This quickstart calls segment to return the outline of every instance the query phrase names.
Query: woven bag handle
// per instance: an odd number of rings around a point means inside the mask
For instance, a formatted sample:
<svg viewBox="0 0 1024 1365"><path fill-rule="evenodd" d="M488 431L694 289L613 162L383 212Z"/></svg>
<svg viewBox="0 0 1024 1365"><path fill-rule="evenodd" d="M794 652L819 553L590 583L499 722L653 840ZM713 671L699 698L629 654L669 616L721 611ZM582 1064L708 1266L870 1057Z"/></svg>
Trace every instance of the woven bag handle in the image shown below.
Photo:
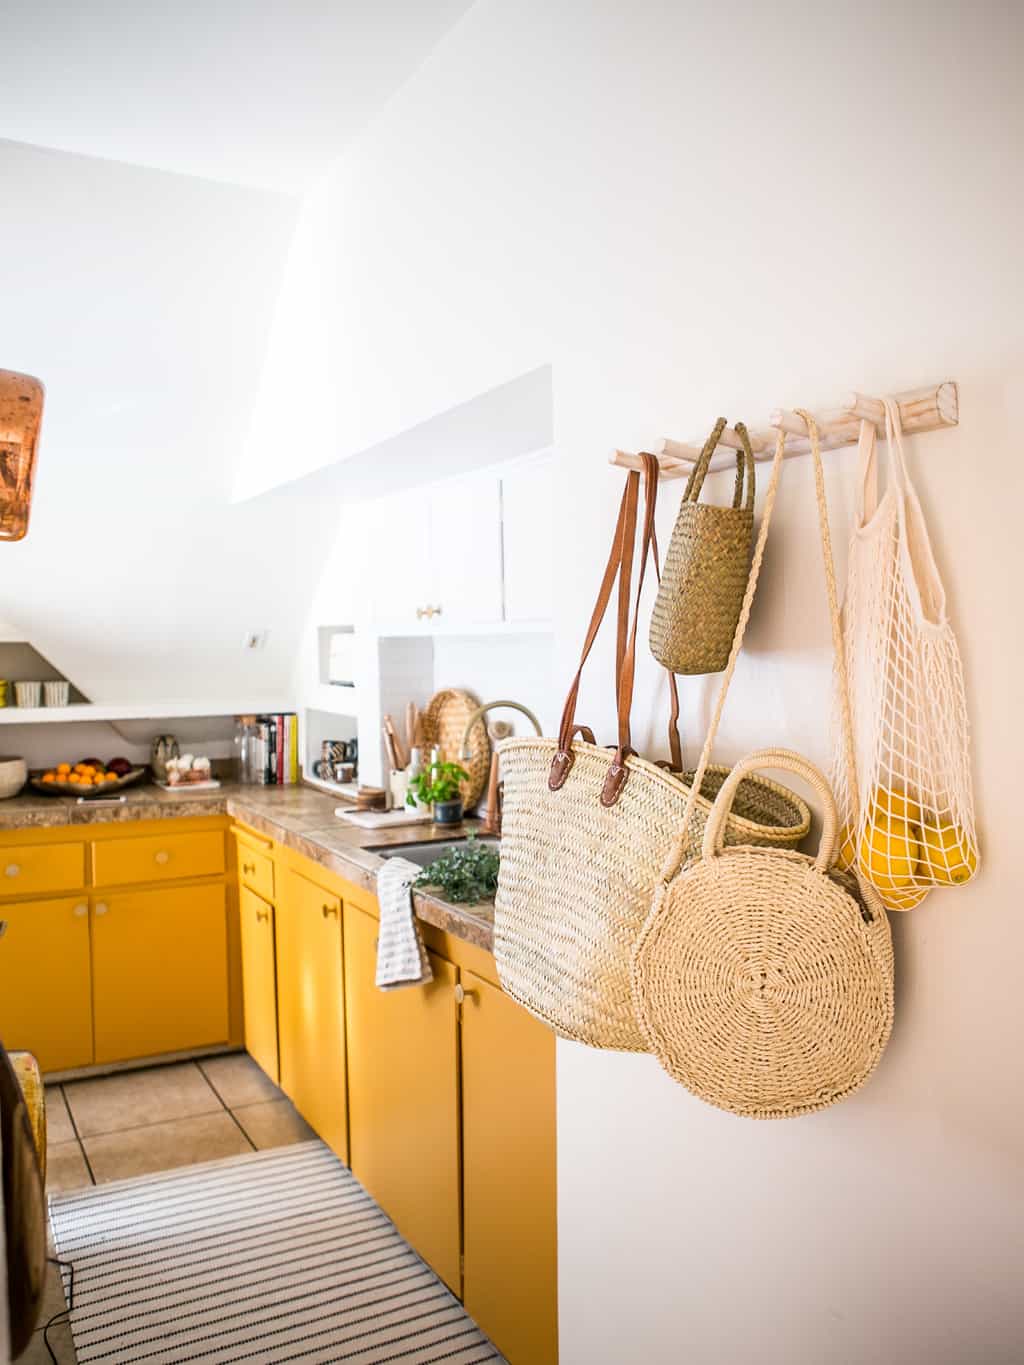
<svg viewBox="0 0 1024 1365"><path fill-rule="evenodd" d="M702 858L710 859L721 854L725 826L737 788L744 777L753 772L765 768L786 770L802 777L809 783L821 801L823 813L823 826L818 852L814 864L818 872L825 873L833 861L838 827L838 817L833 793L825 776L816 766L797 752L785 749L769 748L756 751L737 762L723 784L714 802L706 824L702 848Z"/></svg>
<svg viewBox="0 0 1024 1365"><path fill-rule="evenodd" d="M745 511L753 511L755 488L754 457L747 430L743 423L737 422L734 428L741 441L742 449L736 453L737 470L732 507L738 509L743 498L744 475L746 479ZM681 500L697 502L709 468L710 460L720 440L727 421L724 417L718 419L691 472Z"/></svg>
<svg viewBox="0 0 1024 1365"><path fill-rule="evenodd" d="M785 433L779 430L762 520L747 585L729 659L691 788L680 829L662 869L662 883L670 881L679 871L689 846L689 825L710 759L726 698L738 658L759 576L768 529L777 490L785 443ZM805 410L795 409L807 424L813 460L820 535L833 642L834 664L839 685L844 742L853 809L860 809L849 687L830 534L818 429L813 415ZM872 906L880 904L872 888L869 894ZM857 874L862 890L869 885Z"/></svg>
<svg viewBox="0 0 1024 1365"><path fill-rule="evenodd" d="M661 873L661 881L666 884L678 873L689 847L689 825L710 759L725 703L741 648L755 594L777 491L785 447L786 433L779 429L761 521L745 592L728 661L723 676L715 708L691 786L679 832L671 846Z"/></svg>

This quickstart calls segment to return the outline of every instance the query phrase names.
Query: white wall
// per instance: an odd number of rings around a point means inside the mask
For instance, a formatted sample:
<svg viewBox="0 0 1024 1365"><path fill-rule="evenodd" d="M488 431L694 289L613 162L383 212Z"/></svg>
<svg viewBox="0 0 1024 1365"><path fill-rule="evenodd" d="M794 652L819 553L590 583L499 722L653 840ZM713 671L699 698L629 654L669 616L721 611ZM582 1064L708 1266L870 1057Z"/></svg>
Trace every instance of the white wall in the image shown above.
<svg viewBox="0 0 1024 1365"><path fill-rule="evenodd" d="M236 507L229 502L234 472L249 421L298 204L284 196L0 141L2 301L0 305L0 366L38 375L47 391L32 520L26 540L1 547L0 613L95 701L267 697L287 685L302 617L295 604L307 596L326 548L321 529L330 510L301 490L289 490ZM249 628L269 631L266 650L247 654L242 641ZM285 469L294 452L283 443L277 459Z"/></svg>
<svg viewBox="0 0 1024 1365"><path fill-rule="evenodd" d="M621 479L603 464L609 447L700 435L720 412L759 425L773 405L829 406L853 385L874 393L953 378L961 383L961 428L915 441L912 454L966 658L985 868L971 889L932 895L926 907L894 922L899 970L898 1027L879 1073L858 1097L822 1115L765 1126L711 1111L670 1082L651 1059L558 1047L562 1365L868 1362L1008 1362L1024 1355L1021 1314L1024 954L1016 848L1020 647L1016 630L1021 467L1011 420L1021 411L1021 7L1002 4L605 3L481 0L340 164L317 200L314 232L333 381L326 412L336 455L348 455L540 365L552 365L560 496L557 672L567 685L610 536ZM720 740L721 759L772 741L825 761L829 648L808 462L787 465L760 599ZM581 696L580 715L611 737L610 642L605 641ZM640 743L662 746L663 688L645 659L636 706ZM829 457L829 492L840 545L852 497L853 453ZM709 686L695 679L684 685L689 751L698 749ZM666 532L676 490L663 499Z"/></svg>

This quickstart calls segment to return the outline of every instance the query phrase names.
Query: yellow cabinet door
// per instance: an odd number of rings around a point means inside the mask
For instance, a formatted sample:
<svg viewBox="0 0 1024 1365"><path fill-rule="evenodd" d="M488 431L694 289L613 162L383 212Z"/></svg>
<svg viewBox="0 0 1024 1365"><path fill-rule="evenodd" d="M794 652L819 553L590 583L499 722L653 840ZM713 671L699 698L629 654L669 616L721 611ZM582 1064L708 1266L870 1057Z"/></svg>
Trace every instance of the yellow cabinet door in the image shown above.
<svg viewBox="0 0 1024 1365"><path fill-rule="evenodd" d="M280 869L276 924L280 1085L307 1122L344 1162L348 1162L344 997L341 910L341 900L290 869Z"/></svg>
<svg viewBox="0 0 1024 1365"><path fill-rule="evenodd" d="M550 1365L558 1359L557 1294L555 1080L555 1035L494 986L463 969L462 1033L464 1218L464 1304L469 1313L512 1365Z"/></svg>
<svg viewBox="0 0 1024 1365"><path fill-rule="evenodd" d="M383 992L375 986L377 920L345 904L345 970L349 1076L349 1122L352 1171L410 1243L457 1295L461 1294L460 1256L458 1055L457 1040L456 968L431 952L432 983Z"/></svg>
<svg viewBox="0 0 1024 1365"><path fill-rule="evenodd" d="M145 1057L224 1042L228 1039L228 980L225 887L221 884L118 893L93 899L92 925L95 1058L98 1063Z"/></svg>
<svg viewBox="0 0 1024 1365"><path fill-rule="evenodd" d="M84 897L0 905L0 925L7 925L0 934L0 1041L9 1049L26 1049L35 1055L44 1073L92 1064L93 1058L92 1012L88 905Z"/></svg>
<svg viewBox="0 0 1024 1365"><path fill-rule="evenodd" d="M247 888L241 887L239 896L245 1041L247 1051L275 1084L279 1081L274 924L274 908Z"/></svg>

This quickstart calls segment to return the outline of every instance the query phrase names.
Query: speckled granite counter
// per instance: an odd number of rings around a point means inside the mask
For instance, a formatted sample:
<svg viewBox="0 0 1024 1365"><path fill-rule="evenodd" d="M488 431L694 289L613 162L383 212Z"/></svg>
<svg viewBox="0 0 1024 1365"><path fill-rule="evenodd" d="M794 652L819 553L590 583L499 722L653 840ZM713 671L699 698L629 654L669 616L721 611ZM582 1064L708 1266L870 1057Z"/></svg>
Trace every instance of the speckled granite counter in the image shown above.
<svg viewBox="0 0 1024 1365"><path fill-rule="evenodd" d="M263 788L226 783L216 791L168 793L150 784L126 789L123 802L45 797L30 791L0 803L0 830L162 819L227 814L350 881L373 892L381 859L371 847L448 839L479 827L477 821L467 821L455 831L424 824L395 829L367 830L345 824L333 814L341 799L309 786ZM493 903L457 907L426 893L416 891L413 902L420 920L490 952L493 948Z"/></svg>

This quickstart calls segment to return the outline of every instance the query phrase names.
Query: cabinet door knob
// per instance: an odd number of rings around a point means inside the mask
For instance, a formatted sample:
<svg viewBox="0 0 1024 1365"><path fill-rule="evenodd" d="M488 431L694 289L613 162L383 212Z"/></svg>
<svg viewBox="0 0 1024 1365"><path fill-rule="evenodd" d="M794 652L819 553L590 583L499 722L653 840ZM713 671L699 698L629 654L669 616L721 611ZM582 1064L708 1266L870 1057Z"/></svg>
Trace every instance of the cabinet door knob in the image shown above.
<svg viewBox="0 0 1024 1365"><path fill-rule="evenodd" d="M256 917L257 921L265 921L269 920L269 911L265 910L256 910Z"/></svg>
<svg viewBox="0 0 1024 1365"><path fill-rule="evenodd" d="M460 982L454 989L455 1000L458 1006L463 1005L466 1000L475 996L475 992L464 988Z"/></svg>
<svg viewBox="0 0 1024 1365"><path fill-rule="evenodd" d="M74 917L81 918L86 916L88 912L88 908L86 904L79 904L74 907L73 911Z"/></svg>
<svg viewBox="0 0 1024 1365"><path fill-rule="evenodd" d="M442 615L442 607L439 603L431 609L431 615Z"/></svg>
<svg viewBox="0 0 1024 1365"><path fill-rule="evenodd" d="M422 619L430 614L429 608L425 607L416 607L416 613L417 619Z"/></svg>
<svg viewBox="0 0 1024 1365"><path fill-rule="evenodd" d="M165 850L159 850L154 856L155 861L157 864L162 866L167 864L170 859L170 853Z"/></svg>
<svg viewBox="0 0 1024 1365"><path fill-rule="evenodd" d="M6 934L8 927L8 921L0 921L0 938L3 938Z"/></svg>
<svg viewBox="0 0 1024 1365"><path fill-rule="evenodd" d="M6 866L5 871L5 875L10 878L18 877L21 871L20 864L12 863Z"/></svg>
<svg viewBox="0 0 1024 1365"><path fill-rule="evenodd" d="M328 904L322 904L322 914L325 919L331 916L337 916L338 911L337 906Z"/></svg>
<svg viewBox="0 0 1024 1365"><path fill-rule="evenodd" d="M104 903L98 903L95 907L95 912L96 916L102 916L107 914L109 907Z"/></svg>
<svg viewBox="0 0 1024 1365"><path fill-rule="evenodd" d="M242 870L243 874L254 875L256 871L256 867L254 864L244 863L242 865Z"/></svg>

